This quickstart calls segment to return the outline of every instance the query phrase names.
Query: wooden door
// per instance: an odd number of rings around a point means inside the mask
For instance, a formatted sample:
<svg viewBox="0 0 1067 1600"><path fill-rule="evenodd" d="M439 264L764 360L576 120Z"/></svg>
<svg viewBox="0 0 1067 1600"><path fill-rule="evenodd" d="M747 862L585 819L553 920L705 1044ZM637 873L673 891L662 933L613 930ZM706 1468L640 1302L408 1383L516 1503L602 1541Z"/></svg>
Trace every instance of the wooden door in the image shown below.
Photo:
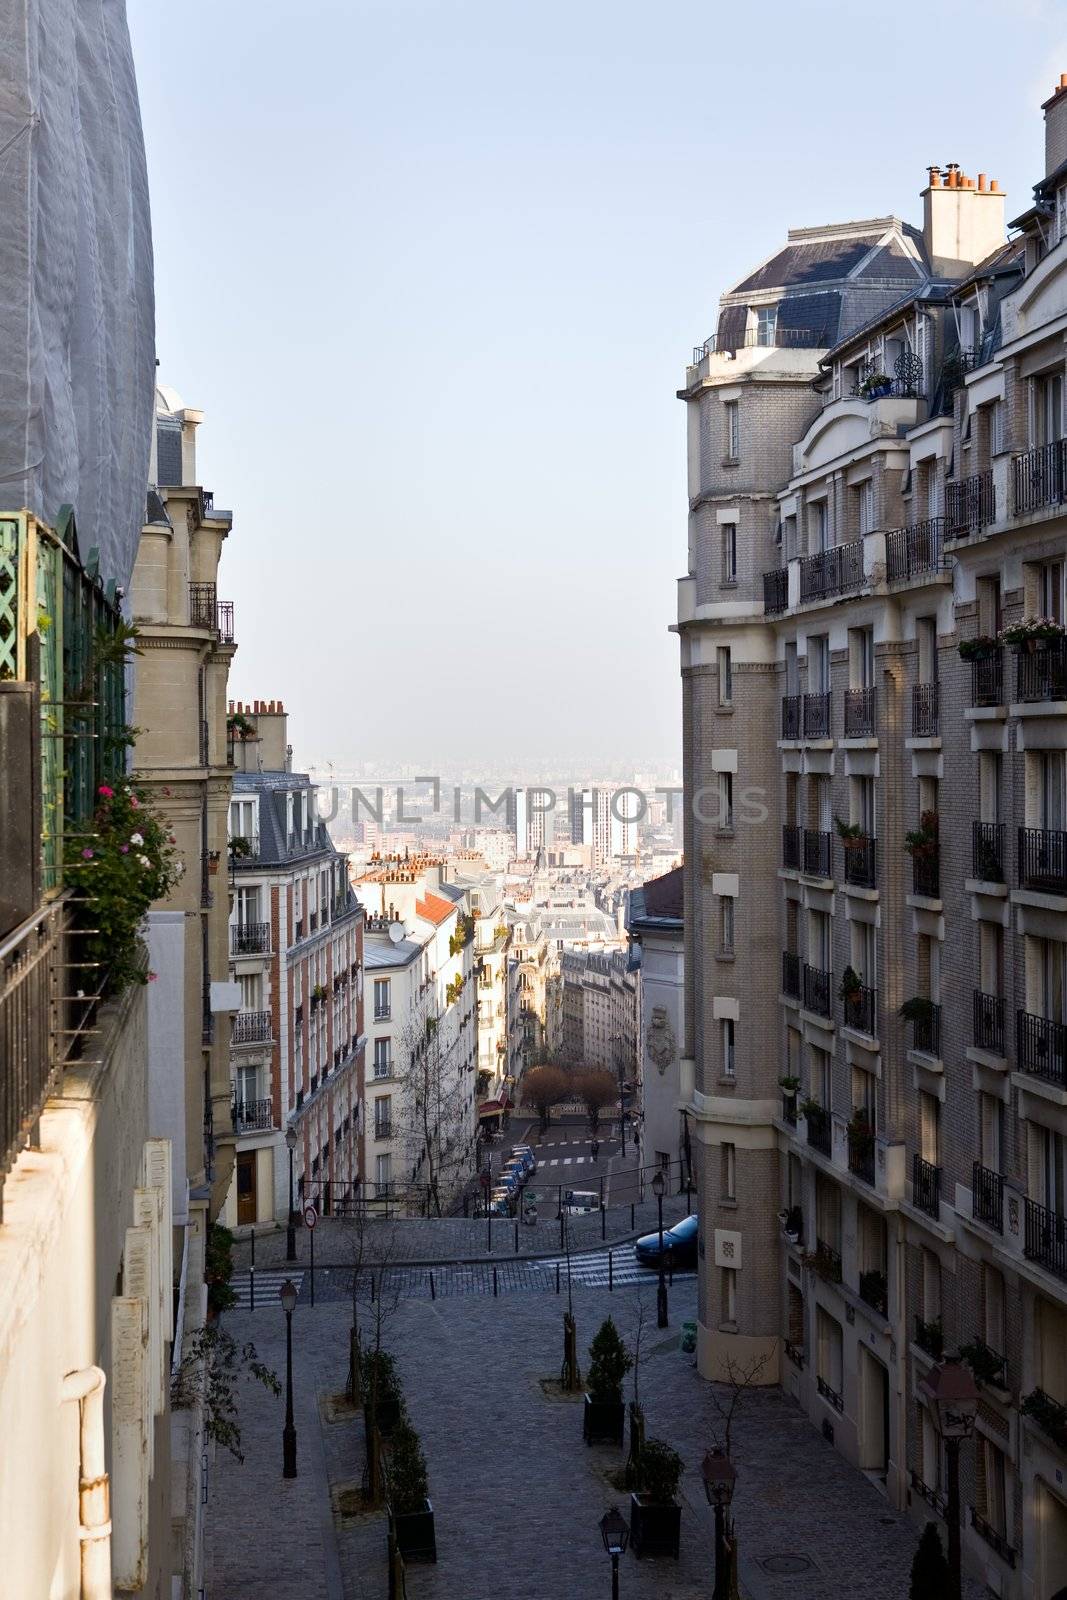
<svg viewBox="0 0 1067 1600"><path fill-rule="evenodd" d="M236 1161L237 1193L237 1222L239 1226L256 1224L256 1151L238 1153Z"/></svg>

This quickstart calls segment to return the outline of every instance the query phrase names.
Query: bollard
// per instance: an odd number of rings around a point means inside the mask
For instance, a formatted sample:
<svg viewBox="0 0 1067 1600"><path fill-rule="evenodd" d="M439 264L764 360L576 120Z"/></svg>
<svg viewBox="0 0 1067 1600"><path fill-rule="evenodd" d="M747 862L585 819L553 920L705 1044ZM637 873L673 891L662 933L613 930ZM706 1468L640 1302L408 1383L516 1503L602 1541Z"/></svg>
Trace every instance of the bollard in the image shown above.
<svg viewBox="0 0 1067 1600"><path fill-rule="evenodd" d="M560 1265L557 1261L555 1271L556 1283L555 1285L557 1296L560 1292Z"/></svg>
<svg viewBox="0 0 1067 1600"><path fill-rule="evenodd" d="M609 1292L613 1292L613 1253L610 1249L608 1253L609 1277Z"/></svg>
<svg viewBox="0 0 1067 1600"><path fill-rule="evenodd" d="M494 1297L498 1297L498 1272L496 1267L494 1265L493 1272L493 1293Z"/></svg>
<svg viewBox="0 0 1067 1600"><path fill-rule="evenodd" d="M631 1231L635 1231L635 1206L633 1201L631 1201Z"/></svg>
<svg viewBox="0 0 1067 1600"><path fill-rule="evenodd" d="M314 1309L315 1301L315 1249L314 1245L315 1231L313 1227L309 1232L310 1234L309 1244L310 1254L310 1306Z"/></svg>
<svg viewBox="0 0 1067 1600"><path fill-rule="evenodd" d="M519 1252L519 1224L516 1219L514 1226L514 1248L516 1256Z"/></svg>
<svg viewBox="0 0 1067 1600"><path fill-rule="evenodd" d="M601 1227L602 1241L606 1240L606 1214L604 1188L604 1176L600 1175L600 1199Z"/></svg>
<svg viewBox="0 0 1067 1600"><path fill-rule="evenodd" d="M250 1256L249 1279L250 1310L255 1310L255 1230L253 1226L251 1230L251 1251Z"/></svg>
<svg viewBox="0 0 1067 1600"><path fill-rule="evenodd" d="M436 1298L435 1293L435 1285L433 1272L431 1269L429 1276L431 1298L432 1302Z"/></svg>

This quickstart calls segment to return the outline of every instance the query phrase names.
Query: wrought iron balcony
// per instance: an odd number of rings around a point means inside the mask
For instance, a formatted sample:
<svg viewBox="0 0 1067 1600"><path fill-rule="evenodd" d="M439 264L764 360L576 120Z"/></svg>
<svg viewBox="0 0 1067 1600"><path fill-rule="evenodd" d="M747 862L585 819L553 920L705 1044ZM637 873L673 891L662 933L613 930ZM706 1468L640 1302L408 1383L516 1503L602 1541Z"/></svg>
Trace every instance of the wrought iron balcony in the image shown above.
<svg viewBox="0 0 1067 1600"><path fill-rule="evenodd" d="M903 528L890 531L886 536L886 576L892 582L940 570L942 563L942 543L945 518L932 517Z"/></svg>
<svg viewBox="0 0 1067 1600"><path fill-rule="evenodd" d="M940 1491L927 1485L913 1468L910 1472L910 1479L912 1490L943 1518L947 1518L947 1499Z"/></svg>
<svg viewBox="0 0 1067 1600"><path fill-rule="evenodd" d="M1032 449L1015 457L1012 462L1013 497L1015 516L1022 516L1044 508L1064 504L1067 499L1067 440L1061 439Z"/></svg>
<svg viewBox="0 0 1067 1600"><path fill-rule="evenodd" d="M374 1138L378 1140L386 1140L391 1139L393 1130L391 1120L381 1119L376 1119L374 1123Z"/></svg>
<svg viewBox="0 0 1067 1600"><path fill-rule="evenodd" d="M792 1127L796 1127L798 1119L796 1094L782 1093L782 1108L783 1120Z"/></svg>
<svg viewBox="0 0 1067 1600"><path fill-rule="evenodd" d="M930 1001L926 1008L919 1014L911 1018L912 1030L912 1046L913 1050L938 1058L940 1057L941 1031L941 1006Z"/></svg>
<svg viewBox="0 0 1067 1600"><path fill-rule="evenodd" d="M831 695L829 691L806 693L803 697L803 730L805 739L822 739L831 737Z"/></svg>
<svg viewBox="0 0 1067 1600"><path fill-rule="evenodd" d="M816 1238L815 1263L817 1269L823 1277L832 1282L840 1282L842 1278L842 1261L839 1251L820 1238Z"/></svg>
<svg viewBox="0 0 1067 1600"><path fill-rule="evenodd" d="M234 601L218 601L216 608L216 631L220 643L234 643Z"/></svg>
<svg viewBox="0 0 1067 1600"><path fill-rule="evenodd" d="M875 1138L873 1127L857 1127L850 1125L848 1132L848 1168L852 1174L861 1178L864 1182L873 1187L875 1183Z"/></svg>
<svg viewBox="0 0 1067 1600"><path fill-rule="evenodd" d="M800 598L802 602L826 598L862 586L864 581L863 562L863 541L860 539L804 557L800 563Z"/></svg>
<svg viewBox="0 0 1067 1600"><path fill-rule="evenodd" d="M234 1127L236 1132L267 1131L273 1129L275 1125L273 1103L270 1099L253 1101L238 1101L234 1103L233 1112Z"/></svg>
<svg viewBox="0 0 1067 1600"><path fill-rule="evenodd" d="M939 732L939 684L936 682L915 684L912 689L911 718L911 732L914 737L936 737Z"/></svg>
<svg viewBox="0 0 1067 1600"><path fill-rule="evenodd" d="M70 951L63 948L69 912L65 902L54 901L31 917L0 942L0 1045L3 1065L0 1069L0 1196L5 1173L10 1170L57 1082L63 1065L64 1024L57 1011L58 997L65 992Z"/></svg>
<svg viewBox="0 0 1067 1600"><path fill-rule="evenodd" d="M1003 824L982 822L975 820L972 824L972 875L975 880L999 884L1005 881L1004 862L1005 829Z"/></svg>
<svg viewBox="0 0 1067 1600"><path fill-rule="evenodd" d="M217 588L216 583L190 582L189 587L190 627L208 629L215 633L217 625Z"/></svg>
<svg viewBox="0 0 1067 1600"><path fill-rule="evenodd" d="M1061 895L1067 894L1067 832L1060 830L1020 828L1018 832L1018 874L1020 888Z"/></svg>
<svg viewBox="0 0 1067 1600"><path fill-rule="evenodd" d="M1067 1451L1067 1407L1038 1386L1023 1398L1020 1407L1022 1414L1030 1418L1062 1451Z"/></svg>
<svg viewBox="0 0 1067 1600"><path fill-rule="evenodd" d="M972 689L971 703L973 707L994 707L1004 704L1003 661L1003 650L998 646L992 653L986 656L972 658L971 665Z"/></svg>
<svg viewBox="0 0 1067 1600"><path fill-rule="evenodd" d="M912 867L913 893L917 896L934 899L940 898L940 875L939 852L936 847L930 854L912 854Z"/></svg>
<svg viewBox="0 0 1067 1600"><path fill-rule="evenodd" d="M888 1295L888 1287L886 1275L881 1269L871 1269L860 1272L858 1286L859 1297L884 1317L887 1315Z"/></svg>
<svg viewBox="0 0 1067 1600"><path fill-rule="evenodd" d="M913 1201L916 1207L934 1218L939 1217L940 1207L941 1168L916 1153L913 1158Z"/></svg>
<svg viewBox="0 0 1067 1600"><path fill-rule="evenodd" d="M801 737L802 717L802 697L798 695L783 696L781 711L781 737L785 740L797 740Z"/></svg>
<svg viewBox="0 0 1067 1600"><path fill-rule="evenodd" d="M825 1399L839 1412L843 1412L844 1408L843 1399L822 1376L817 1376L817 1385L818 1393Z"/></svg>
<svg viewBox="0 0 1067 1600"><path fill-rule="evenodd" d="M1016 1066L1018 1070L1060 1085L1067 1088L1067 1024L1019 1010L1017 1014Z"/></svg>
<svg viewBox="0 0 1067 1600"><path fill-rule="evenodd" d="M852 1029L873 1037L877 1036L877 990L861 985L859 987L845 992L842 1002L844 1024Z"/></svg>
<svg viewBox="0 0 1067 1600"><path fill-rule="evenodd" d="M763 573L764 609L766 615L777 615L788 609L788 568L779 568Z"/></svg>
<svg viewBox="0 0 1067 1600"><path fill-rule="evenodd" d="M844 736L848 738L869 737L874 735L875 731L877 708L877 690L874 686L847 690L844 696Z"/></svg>
<svg viewBox="0 0 1067 1600"><path fill-rule="evenodd" d="M831 877L831 836L829 832L805 829L803 836L803 869L806 875L827 878Z"/></svg>
<svg viewBox="0 0 1067 1600"><path fill-rule="evenodd" d="M845 840L842 845L844 882L857 887L873 888L876 886L876 839L867 835L859 835Z"/></svg>
<svg viewBox="0 0 1067 1600"><path fill-rule="evenodd" d="M257 922L231 925L231 955L269 954L271 946L271 929L269 923Z"/></svg>
<svg viewBox="0 0 1067 1600"><path fill-rule="evenodd" d="M783 848L782 857L783 867L788 869L799 870L802 856L802 831L798 826L785 825L783 829Z"/></svg>
<svg viewBox="0 0 1067 1600"><path fill-rule="evenodd" d="M1002 1057L1005 1052L1005 1001L1003 997L986 993L976 989L973 993L973 1039L975 1048L989 1051Z"/></svg>
<svg viewBox="0 0 1067 1600"><path fill-rule="evenodd" d="M946 486L946 537L955 538L965 537L994 522L996 514L995 488L991 469Z"/></svg>
<svg viewBox="0 0 1067 1600"><path fill-rule="evenodd" d="M783 993L792 998L800 1000L802 991L801 980L801 964L799 956L791 952L783 951L782 956L782 987Z"/></svg>
<svg viewBox="0 0 1067 1600"><path fill-rule="evenodd" d="M1030 1199L1025 1199L1025 1221L1024 1252L1027 1258L1036 1261L1056 1276L1067 1279L1067 1217L1051 1210Z"/></svg>
<svg viewBox="0 0 1067 1600"><path fill-rule="evenodd" d="M1000 1558L1011 1568L1015 1568L1016 1551L1008 1542L1005 1536L1001 1534L979 1514L976 1508L972 1506L970 1510L971 1525L983 1540L990 1545Z"/></svg>
<svg viewBox="0 0 1067 1600"><path fill-rule="evenodd" d="M832 1018L832 972L805 964L803 971L803 998L805 1007L816 1014L828 1018Z"/></svg>
<svg viewBox="0 0 1067 1600"><path fill-rule="evenodd" d="M1003 1179L1001 1175L985 1167L975 1160L972 1171L972 1217L998 1232L1003 1232Z"/></svg>
<svg viewBox="0 0 1067 1600"><path fill-rule="evenodd" d="M914 1318L914 1341L916 1345L935 1360L941 1360L944 1352L944 1336L940 1316L926 1321L917 1313Z"/></svg>
<svg viewBox="0 0 1067 1600"><path fill-rule="evenodd" d="M1049 641L1044 648L1026 649L1019 651L1016 658L1016 699L1028 703L1067 699L1067 647L1059 641Z"/></svg>
<svg viewBox="0 0 1067 1600"><path fill-rule="evenodd" d="M799 1370L803 1370L804 1364L804 1352L801 1346L787 1339L783 1341L786 1357Z"/></svg>
<svg viewBox="0 0 1067 1600"><path fill-rule="evenodd" d="M272 1038L272 1022L270 1010L240 1011L233 1018L231 1041L234 1045L269 1043Z"/></svg>
<svg viewBox="0 0 1067 1600"><path fill-rule="evenodd" d="M824 1109L809 1103L805 1111L806 1131L807 1142L813 1149L830 1158L832 1151L832 1131L830 1113Z"/></svg>

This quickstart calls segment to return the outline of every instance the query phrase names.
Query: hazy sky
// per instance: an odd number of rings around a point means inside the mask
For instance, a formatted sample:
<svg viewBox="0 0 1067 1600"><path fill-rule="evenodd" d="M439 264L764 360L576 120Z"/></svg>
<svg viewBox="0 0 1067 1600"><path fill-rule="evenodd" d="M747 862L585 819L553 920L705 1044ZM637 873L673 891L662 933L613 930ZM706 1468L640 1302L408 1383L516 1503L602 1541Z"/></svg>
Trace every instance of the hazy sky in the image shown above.
<svg viewBox="0 0 1067 1600"><path fill-rule="evenodd" d="M1057 0L903 0L880 8L814 1L727 6L684 0L222 0L128 0L143 108L153 200L160 376L207 416L200 437L200 479L236 517L220 572L220 594L237 602L236 695L285 698L299 760L509 761L678 759L680 708L673 584L686 565L684 407L675 397L691 347L713 331L717 295L798 226L894 212L918 222L925 165L952 160L1000 179L1016 216L1043 170L1041 103L1067 66L1067 8Z"/></svg>

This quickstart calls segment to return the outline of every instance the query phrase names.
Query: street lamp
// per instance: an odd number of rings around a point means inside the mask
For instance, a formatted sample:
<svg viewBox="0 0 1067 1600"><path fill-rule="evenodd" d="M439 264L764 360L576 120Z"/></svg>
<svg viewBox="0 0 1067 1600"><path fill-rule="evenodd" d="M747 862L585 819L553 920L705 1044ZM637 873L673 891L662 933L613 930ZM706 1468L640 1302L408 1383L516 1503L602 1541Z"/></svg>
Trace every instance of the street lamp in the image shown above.
<svg viewBox="0 0 1067 1600"><path fill-rule="evenodd" d="M601 1520L599 1525L604 1545L612 1560L612 1600L619 1600L619 1557L625 1553L629 1538L629 1528L616 1506L612 1506Z"/></svg>
<svg viewBox="0 0 1067 1600"><path fill-rule="evenodd" d="M663 1201L666 1184L663 1170L659 1167L652 1177L651 1184L658 1208L659 1253L658 1258L659 1267L657 1297L657 1326L662 1329L668 1327L668 1315L667 1290L664 1267Z"/></svg>
<svg viewBox="0 0 1067 1600"><path fill-rule="evenodd" d="M947 1462L948 1490L947 1518L950 1577L948 1600L961 1600L962 1589L960 1519L959 1457L961 1441L972 1436L978 1407L978 1390L971 1370L958 1361L945 1361L920 1382L919 1389L930 1405L937 1430L945 1445Z"/></svg>
<svg viewBox="0 0 1067 1600"><path fill-rule="evenodd" d="M283 1430L283 1477L288 1479L297 1477L296 1436L293 1411L292 1359L292 1315L297 1302L298 1292L292 1281L287 1279L278 1293L286 1318L286 1412Z"/></svg>
<svg viewBox="0 0 1067 1600"><path fill-rule="evenodd" d="M705 1454L701 1469L706 1498L715 1511L715 1563L714 1600L728 1600L729 1576L725 1545L725 1525L726 1513L731 1503L737 1474L732 1462L722 1450L715 1448Z"/></svg>
<svg viewBox="0 0 1067 1600"><path fill-rule="evenodd" d="M294 1156L297 1145L297 1132L291 1124L284 1135L288 1153L289 1183L289 1199L286 1258L287 1262L295 1262L297 1258L296 1249L296 1215L294 1205Z"/></svg>

